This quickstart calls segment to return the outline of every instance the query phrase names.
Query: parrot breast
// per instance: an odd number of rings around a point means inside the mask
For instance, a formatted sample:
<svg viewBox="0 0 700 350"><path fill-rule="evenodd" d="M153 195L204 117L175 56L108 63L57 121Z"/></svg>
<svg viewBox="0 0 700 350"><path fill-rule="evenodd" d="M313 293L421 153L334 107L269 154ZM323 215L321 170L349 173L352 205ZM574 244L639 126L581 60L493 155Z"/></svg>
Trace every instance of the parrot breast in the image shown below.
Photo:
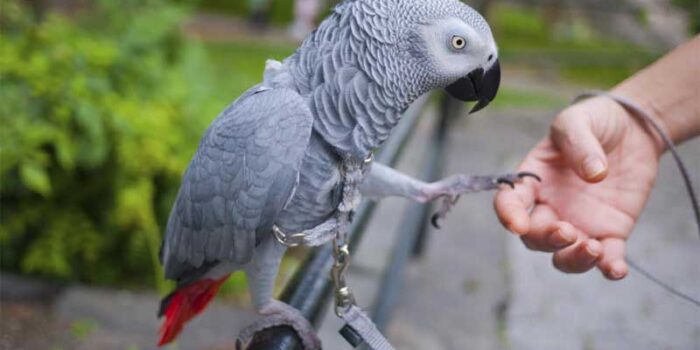
<svg viewBox="0 0 700 350"><path fill-rule="evenodd" d="M340 160L334 152L316 133L311 139L299 176L299 181L293 196L290 201L277 218L276 223L284 232L301 232L316 227L331 217L340 203L340 192L342 188L342 181L339 169Z"/></svg>

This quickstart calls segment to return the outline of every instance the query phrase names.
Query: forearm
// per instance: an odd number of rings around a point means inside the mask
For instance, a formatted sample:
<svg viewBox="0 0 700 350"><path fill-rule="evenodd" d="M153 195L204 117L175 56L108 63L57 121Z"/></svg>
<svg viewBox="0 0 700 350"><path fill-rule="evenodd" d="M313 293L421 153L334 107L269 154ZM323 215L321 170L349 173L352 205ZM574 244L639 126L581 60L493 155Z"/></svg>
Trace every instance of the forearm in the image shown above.
<svg viewBox="0 0 700 350"><path fill-rule="evenodd" d="M628 97L636 101L662 123L669 135L676 143L680 143L700 134L700 35L685 43L655 63L625 81L613 89L613 93Z"/></svg>

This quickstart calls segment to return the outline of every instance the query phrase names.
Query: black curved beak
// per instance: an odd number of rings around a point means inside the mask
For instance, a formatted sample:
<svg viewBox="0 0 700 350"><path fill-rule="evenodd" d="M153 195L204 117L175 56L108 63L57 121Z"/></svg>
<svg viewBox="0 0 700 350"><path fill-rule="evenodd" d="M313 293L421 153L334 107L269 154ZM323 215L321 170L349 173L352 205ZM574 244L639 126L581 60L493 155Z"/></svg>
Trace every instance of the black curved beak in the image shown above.
<svg viewBox="0 0 700 350"><path fill-rule="evenodd" d="M469 113L475 113L481 110L491 103L497 94L500 85L501 77L501 73L499 61L497 59L487 72L480 68L471 72L467 76L460 79L446 88L446 91L455 98L465 102L471 102L478 101Z"/></svg>

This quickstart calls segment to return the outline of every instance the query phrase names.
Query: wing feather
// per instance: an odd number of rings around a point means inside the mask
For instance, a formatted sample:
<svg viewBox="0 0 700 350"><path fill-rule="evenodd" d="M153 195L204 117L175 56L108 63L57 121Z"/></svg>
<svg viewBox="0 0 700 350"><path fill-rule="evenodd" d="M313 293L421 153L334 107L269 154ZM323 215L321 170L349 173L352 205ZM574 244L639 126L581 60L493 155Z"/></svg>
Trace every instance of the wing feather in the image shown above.
<svg viewBox="0 0 700 350"><path fill-rule="evenodd" d="M166 277L174 279L185 278L184 274L216 261L228 261L244 264L250 261L259 235L269 232L276 217L290 199L298 182L298 174L311 134L313 117L305 101L295 92L285 89L256 89L237 100L218 117L207 131L183 178L182 184L169 219L161 252L161 262L165 265Z"/></svg>

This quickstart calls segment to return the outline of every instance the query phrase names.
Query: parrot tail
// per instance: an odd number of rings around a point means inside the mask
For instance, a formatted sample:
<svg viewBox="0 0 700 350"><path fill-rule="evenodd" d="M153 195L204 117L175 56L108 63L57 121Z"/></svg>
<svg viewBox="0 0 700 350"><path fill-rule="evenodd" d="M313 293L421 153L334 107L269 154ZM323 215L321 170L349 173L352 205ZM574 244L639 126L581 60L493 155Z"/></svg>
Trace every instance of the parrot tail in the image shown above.
<svg viewBox="0 0 700 350"><path fill-rule="evenodd" d="M182 330L185 324L204 310L208 304L214 297L221 286L230 275L227 275L222 278L217 280L209 279L202 279L178 288L162 300L158 316L166 318L160 330L161 338L157 346L162 346L173 341Z"/></svg>

